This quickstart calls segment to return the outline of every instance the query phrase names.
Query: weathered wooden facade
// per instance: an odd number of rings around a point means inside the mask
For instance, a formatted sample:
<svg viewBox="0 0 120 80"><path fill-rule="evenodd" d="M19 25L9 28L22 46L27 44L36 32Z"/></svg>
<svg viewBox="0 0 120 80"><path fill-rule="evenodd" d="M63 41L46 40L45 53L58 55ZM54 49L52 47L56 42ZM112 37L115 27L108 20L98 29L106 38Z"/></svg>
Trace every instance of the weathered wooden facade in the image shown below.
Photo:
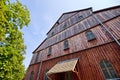
<svg viewBox="0 0 120 80"><path fill-rule="evenodd" d="M92 8L89 8L81 10L64 13L62 15L53 26L47 34L47 38L43 41L33 53L33 56L31 62L29 66L26 74L24 78L24 80L71 80L103 80L107 79L118 80L120 79L120 6L116 6L112 7L96 11L92 11Z"/></svg>

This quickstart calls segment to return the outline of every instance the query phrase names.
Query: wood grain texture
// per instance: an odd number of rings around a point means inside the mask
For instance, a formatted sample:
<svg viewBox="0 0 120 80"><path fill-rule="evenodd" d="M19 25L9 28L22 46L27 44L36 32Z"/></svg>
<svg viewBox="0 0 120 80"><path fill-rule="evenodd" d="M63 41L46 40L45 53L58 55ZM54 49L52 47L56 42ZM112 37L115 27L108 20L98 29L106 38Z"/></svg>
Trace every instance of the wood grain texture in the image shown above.
<svg viewBox="0 0 120 80"><path fill-rule="evenodd" d="M84 10L86 11L81 11L76 13L76 11L74 14L72 13L63 15L63 16L59 19L63 21L58 23L60 24L55 26L56 27L52 26L55 27L49 32L48 37L48 38L52 36L53 35L51 35L53 31L55 35L56 34L62 31L63 29L64 31L64 26L66 23L66 28L67 28L79 21L77 18L79 17L77 16L83 16L83 18L85 18L89 16L90 15L91 15L90 11L91 13L91 10ZM61 19L64 18L64 21ZM73 14L74 16L72 16ZM65 18L65 16L66 16L66 17ZM70 17L71 16L73 17Z"/></svg>
<svg viewBox="0 0 120 80"><path fill-rule="evenodd" d="M51 29L49 33L48 34L48 39L47 37L40 46L34 51L32 59L26 74L24 80L29 80L30 74L33 70L35 72L34 75L34 79L32 80L36 80L37 78L38 73L41 60L42 61L43 61L42 67L39 76L40 74L39 80L44 80L44 76L45 72L47 69L51 69L57 62L71 59L75 58L79 58L79 61L76 66L78 69L80 80L105 80L104 76L101 69L99 65L99 62L102 60L106 60L110 61L118 76L120 77L120 48L115 42L108 32L101 26L95 18L91 15L90 10L87 10L73 14L67 15L61 17L61 22L59 25L55 25L55 27ZM99 11L94 13L99 19L101 21L102 21L105 26L106 27L110 30L113 35L120 41L120 7L118 7L118 8ZM89 30L91 30L94 34L96 38L97 39L91 40L93 41L88 41L86 37L85 32ZM64 50L64 40L66 40L67 39L69 43L69 49ZM85 19L78 21L76 19L79 15L83 15ZM59 80L57 74L53 75L50 76L54 78L53 80ZM50 45L52 48L52 54L48 56L48 52ZM73 80L78 80L77 76L75 73L71 73L73 74ZM36 57L38 53L40 54L38 59L36 63L35 62ZM64 24L67 24L67 27L65 29L63 28ZM51 37L51 33L54 32L54 36ZM65 73L61 74L62 75Z"/></svg>
<svg viewBox="0 0 120 80"><path fill-rule="evenodd" d="M34 65L36 66L29 66L29 67L26 74L24 78L26 80L30 80L30 75L32 71L34 72L33 77L34 75L33 80L37 80L38 71L39 67L39 64Z"/></svg>
<svg viewBox="0 0 120 80"><path fill-rule="evenodd" d="M52 58L63 55L70 53L71 53L85 49L96 46L102 44L109 42L113 40L109 34L101 27L103 26L97 26L95 27L90 29L95 35L96 39L92 41L88 42L86 37L85 34L86 31L80 33L75 36L68 38L69 43L69 47L70 47L68 51L64 51L64 46L63 41L56 44L52 46L52 52L51 56L47 56L48 50L48 48L45 49L39 52L43 55L40 57L39 58L38 62L42 60L44 60ZM119 29L120 25L119 27L120 23L119 20L120 18L119 17L112 20L105 23L104 24L106 25L110 25L108 28L112 29L113 34L118 38L120 39L120 34L119 36L120 32L120 27ZM31 63L31 64L35 64L33 63L35 62ZM35 56L37 55L32 55ZM113 26L115 27L112 27ZM42 54L43 53L45 54Z"/></svg>
<svg viewBox="0 0 120 80"><path fill-rule="evenodd" d="M48 47L49 46L50 46L57 43L58 42L59 42L65 39L75 35L85 30L93 27L99 24L97 20L95 19L93 18L95 17L90 16L89 15L91 14L87 15L89 16L89 17L88 17L83 20L79 22L80 21L77 21L75 16L72 17L75 17L75 19L73 19L72 18L73 22L70 22L68 23L72 25L68 25L66 29L64 31L62 27L63 27L65 22L59 25L62 25L54 28L53 29L55 29L54 33L55 35L54 36L49 38L48 36L47 40L38 48L37 52L38 51ZM120 15L119 11L120 13L120 8L118 8L118 9L105 11L98 13L94 14L103 22L105 22L115 17ZM51 29L51 31L50 35L53 31ZM68 19L67 21L72 21ZM75 20L75 22L73 21ZM57 31L59 32L56 32Z"/></svg>
<svg viewBox="0 0 120 80"><path fill-rule="evenodd" d="M42 69L40 75L40 80L43 80L44 76L44 71L47 69L51 69L56 63L60 61L67 60L74 58L79 58L79 64L78 62L79 67L78 67L80 71L79 70L79 75L81 80L104 80L104 75L103 77L102 71L99 65L99 62L102 60L106 60L110 61L110 62L114 68L117 73L117 74L120 78L120 62L119 64L120 58L119 53L120 49L118 45L115 44L117 43L108 43L110 44L106 44L102 46L101 46L86 50L78 52L79 53L75 53L65 56L64 56L54 59L46 61L43 62ZM37 68L35 69L35 66L39 65L37 64L33 64L35 65L31 65L28 73L27 74L29 75L31 71L36 70ZM27 78L24 80L28 80ZM72 80L76 80L75 78ZM36 80L35 77L34 80Z"/></svg>

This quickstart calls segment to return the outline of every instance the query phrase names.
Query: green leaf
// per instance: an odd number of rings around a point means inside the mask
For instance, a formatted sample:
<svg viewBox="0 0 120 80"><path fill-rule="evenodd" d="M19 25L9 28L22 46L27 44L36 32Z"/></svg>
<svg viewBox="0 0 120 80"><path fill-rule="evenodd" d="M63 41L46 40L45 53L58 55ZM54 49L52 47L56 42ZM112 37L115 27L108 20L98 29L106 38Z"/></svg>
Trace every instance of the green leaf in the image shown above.
<svg viewBox="0 0 120 80"><path fill-rule="evenodd" d="M30 21L30 15L28 10L25 5L24 7L18 0L17 0L13 3L10 2L10 0L0 0L0 76L0 80L22 80L22 79L24 75L25 71L23 63L24 57L26 46L24 45L24 41L22 35L23 33L19 30L26 26L28 26L28 25ZM4 45L2 44L1 43L4 43Z"/></svg>

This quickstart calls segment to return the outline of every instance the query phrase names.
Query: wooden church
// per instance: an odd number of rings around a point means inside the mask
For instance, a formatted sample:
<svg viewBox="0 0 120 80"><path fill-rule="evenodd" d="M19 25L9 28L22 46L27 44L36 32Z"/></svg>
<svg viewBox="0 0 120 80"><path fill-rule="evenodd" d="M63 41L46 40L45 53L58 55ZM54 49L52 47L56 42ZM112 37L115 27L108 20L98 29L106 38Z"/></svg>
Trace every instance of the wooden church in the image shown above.
<svg viewBox="0 0 120 80"><path fill-rule="evenodd" d="M34 50L32 59L30 64L25 75L24 80L120 80L120 5L112 7L110 7L105 9L94 11L92 11L92 8L88 8L80 10L63 13L61 16L52 27L47 34L47 38Z"/></svg>

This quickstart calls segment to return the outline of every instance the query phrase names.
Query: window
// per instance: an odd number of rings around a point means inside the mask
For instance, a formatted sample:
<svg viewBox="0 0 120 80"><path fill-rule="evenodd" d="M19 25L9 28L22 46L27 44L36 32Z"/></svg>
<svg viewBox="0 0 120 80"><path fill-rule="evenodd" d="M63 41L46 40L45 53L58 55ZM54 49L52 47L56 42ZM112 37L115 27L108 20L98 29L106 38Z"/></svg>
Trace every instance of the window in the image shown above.
<svg viewBox="0 0 120 80"><path fill-rule="evenodd" d="M34 72L33 70L30 75L30 79L28 80L33 80Z"/></svg>
<svg viewBox="0 0 120 80"><path fill-rule="evenodd" d="M64 22L63 29L66 29L67 28L67 24L65 23Z"/></svg>
<svg viewBox="0 0 120 80"><path fill-rule="evenodd" d="M52 47L49 47L48 52L48 56L51 55L52 51Z"/></svg>
<svg viewBox="0 0 120 80"><path fill-rule="evenodd" d="M79 21L83 19L83 16L78 16L77 19Z"/></svg>
<svg viewBox="0 0 120 80"><path fill-rule="evenodd" d="M88 30L85 34L87 38L88 42L89 41L96 39L95 35L94 34L91 30Z"/></svg>
<svg viewBox="0 0 120 80"><path fill-rule="evenodd" d="M51 36L54 36L54 32L53 33L52 31Z"/></svg>
<svg viewBox="0 0 120 80"><path fill-rule="evenodd" d="M109 79L118 78L118 77L115 71L110 62L106 60L102 60L102 62L101 60L99 64L106 79Z"/></svg>
<svg viewBox="0 0 120 80"><path fill-rule="evenodd" d="M69 49L69 45L68 40L65 40L64 43L64 50Z"/></svg>
<svg viewBox="0 0 120 80"><path fill-rule="evenodd" d="M35 63L36 63L39 57L39 53L38 52L36 56Z"/></svg>
<svg viewBox="0 0 120 80"><path fill-rule="evenodd" d="M46 69L44 75L44 80L48 80L47 75L46 73L50 70Z"/></svg>

